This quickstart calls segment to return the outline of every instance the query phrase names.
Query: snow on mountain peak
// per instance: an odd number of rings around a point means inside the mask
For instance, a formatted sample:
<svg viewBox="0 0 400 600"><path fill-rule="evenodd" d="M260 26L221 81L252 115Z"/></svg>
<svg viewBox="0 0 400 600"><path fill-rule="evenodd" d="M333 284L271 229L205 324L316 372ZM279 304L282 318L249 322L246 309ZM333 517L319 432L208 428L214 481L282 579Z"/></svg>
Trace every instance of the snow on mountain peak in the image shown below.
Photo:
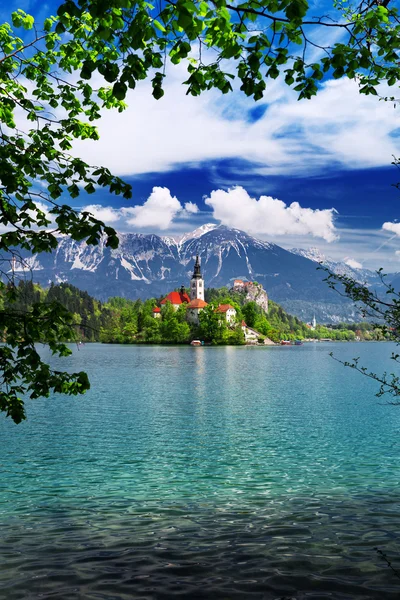
<svg viewBox="0 0 400 600"><path fill-rule="evenodd" d="M303 257L318 263L325 263L329 261L325 255L316 247L311 247L307 249L296 248L290 249L289 252Z"/></svg>
<svg viewBox="0 0 400 600"><path fill-rule="evenodd" d="M218 226L219 225L212 223L207 223L197 228L193 231L188 233L185 233L182 237L179 242L181 246L186 240L195 239L199 238L210 231L215 230Z"/></svg>

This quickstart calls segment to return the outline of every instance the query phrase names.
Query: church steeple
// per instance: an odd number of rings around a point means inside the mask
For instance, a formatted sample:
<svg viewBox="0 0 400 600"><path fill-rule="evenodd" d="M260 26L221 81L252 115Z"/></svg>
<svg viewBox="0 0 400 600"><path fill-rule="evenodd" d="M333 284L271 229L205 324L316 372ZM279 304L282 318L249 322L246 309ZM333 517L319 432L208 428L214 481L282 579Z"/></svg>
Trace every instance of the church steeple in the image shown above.
<svg viewBox="0 0 400 600"><path fill-rule="evenodd" d="M191 280L190 293L191 300L199 299L204 300L204 281L202 277L199 257L197 254L196 257L194 268L193 276Z"/></svg>
<svg viewBox="0 0 400 600"><path fill-rule="evenodd" d="M201 273L201 268L199 259L199 255L196 255L196 259L194 267L193 279L197 279L202 278Z"/></svg>

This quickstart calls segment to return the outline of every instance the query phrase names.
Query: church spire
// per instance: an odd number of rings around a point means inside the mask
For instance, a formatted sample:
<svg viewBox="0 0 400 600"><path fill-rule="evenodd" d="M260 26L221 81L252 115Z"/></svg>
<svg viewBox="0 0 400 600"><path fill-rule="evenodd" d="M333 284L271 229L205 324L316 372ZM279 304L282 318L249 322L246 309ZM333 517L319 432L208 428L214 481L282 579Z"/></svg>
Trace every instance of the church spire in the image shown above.
<svg viewBox="0 0 400 600"><path fill-rule="evenodd" d="M200 279L202 278L201 271L200 263L199 259L199 255L197 254L194 268L193 279Z"/></svg>
<svg viewBox="0 0 400 600"><path fill-rule="evenodd" d="M190 289L190 294L191 300L199 299L204 301L204 281L202 277L200 263L198 254L196 257L193 275L191 280Z"/></svg>

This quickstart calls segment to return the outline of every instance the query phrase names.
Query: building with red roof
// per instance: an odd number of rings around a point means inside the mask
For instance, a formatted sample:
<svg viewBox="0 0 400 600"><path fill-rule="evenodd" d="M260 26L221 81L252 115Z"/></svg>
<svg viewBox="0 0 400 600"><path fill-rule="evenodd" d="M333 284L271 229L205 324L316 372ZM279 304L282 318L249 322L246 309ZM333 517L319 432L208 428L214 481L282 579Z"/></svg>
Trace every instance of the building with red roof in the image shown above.
<svg viewBox="0 0 400 600"><path fill-rule="evenodd" d="M182 286L180 291L172 291L161 301L161 305L164 305L170 302L176 311L182 304L187 304L191 301L185 290L184 286Z"/></svg>
<svg viewBox="0 0 400 600"><path fill-rule="evenodd" d="M208 304L204 300L200 299L193 299L187 306L187 308L203 308L207 306Z"/></svg>
<svg viewBox="0 0 400 600"><path fill-rule="evenodd" d="M202 310L208 305L205 301L199 298L197 298L192 300L187 306L187 313L186 313L188 321L194 324L199 324L199 315Z"/></svg>
<svg viewBox="0 0 400 600"><path fill-rule="evenodd" d="M222 316L223 316L227 323L232 323L234 322L236 318L236 313L237 315L235 308L229 304L223 304L218 306L215 312L220 313L222 318Z"/></svg>
<svg viewBox="0 0 400 600"><path fill-rule="evenodd" d="M243 280L239 279L235 279L233 285L234 289L236 287L243 287L244 283Z"/></svg>
<svg viewBox="0 0 400 600"><path fill-rule="evenodd" d="M254 285L252 281L244 281L240 279L235 279L233 283L233 289L238 291L242 291L248 287Z"/></svg>
<svg viewBox="0 0 400 600"><path fill-rule="evenodd" d="M161 316L161 310L158 306L154 307L152 313L154 318L160 318Z"/></svg>

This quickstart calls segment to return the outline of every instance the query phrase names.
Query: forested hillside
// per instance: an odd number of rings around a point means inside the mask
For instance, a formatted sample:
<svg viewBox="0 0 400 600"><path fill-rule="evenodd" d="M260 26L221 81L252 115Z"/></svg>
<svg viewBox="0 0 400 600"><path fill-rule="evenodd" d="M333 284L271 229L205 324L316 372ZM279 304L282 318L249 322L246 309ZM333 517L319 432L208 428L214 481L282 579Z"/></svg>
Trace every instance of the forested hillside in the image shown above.
<svg viewBox="0 0 400 600"><path fill-rule="evenodd" d="M35 303L42 301L49 303L59 303L73 314L74 332L73 337L69 334L64 341L76 341L114 343L188 343L193 339L199 339L207 343L222 344L244 344L244 337L241 325L243 321L250 327L259 332L261 342L264 336L278 343L281 339L313 339L330 338L336 340L354 340L356 335L362 339L382 339L382 333L367 324L351 325L338 325L334 327L318 326L314 331L307 325L285 311L280 305L270 301L268 314L255 301L245 302L245 294L224 288L206 290L205 296L208 306L200 314L200 321L198 325L189 325L186 320L186 310L183 304L176 312L169 303L161 308L160 318L153 318L153 308L160 305L162 297L135 301L117 297L112 298L106 303L102 303L69 283L53 284L46 290L34 283L21 281L15 289L16 301L10 305L5 304L4 297L0 299L3 307L10 311L35 311ZM229 304L236 309L236 321L229 325L214 310L221 304Z"/></svg>
<svg viewBox="0 0 400 600"><path fill-rule="evenodd" d="M16 300L10 304L4 301L4 296L0 297L0 301L3 307L7 309L10 313L23 311L34 310L35 304L40 301L44 301L48 303L59 303L70 312L73 316L74 329L75 333L74 339L68 339L65 341L99 341L101 329L106 326L111 317L110 311L100 302L93 298L86 292L79 289L67 283L62 283L58 285L51 284L48 289L44 289L31 281L26 282L21 281L15 289L16 296Z"/></svg>

